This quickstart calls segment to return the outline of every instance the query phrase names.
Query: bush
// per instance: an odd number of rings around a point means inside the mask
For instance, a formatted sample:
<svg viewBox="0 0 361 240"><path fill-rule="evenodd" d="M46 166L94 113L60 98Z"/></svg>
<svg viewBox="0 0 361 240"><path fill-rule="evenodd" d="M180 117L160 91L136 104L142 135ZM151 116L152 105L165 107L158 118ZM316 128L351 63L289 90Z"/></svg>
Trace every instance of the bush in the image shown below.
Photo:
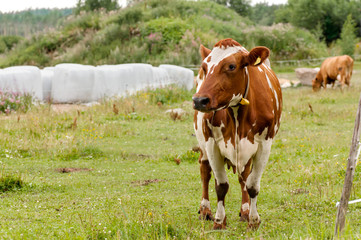
<svg viewBox="0 0 361 240"><path fill-rule="evenodd" d="M184 20L177 18L165 18L161 18L152 20L146 23L143 29L142 33L143 37L149 36L152 33L160 33L162 36L163 42L166 44L174 43L177 44L181 39L183 35L187 29L190 29L190 27Z"/></svg>
<svg viewBox="0 0 361 240"><path fill-rule="evenodd" d="M14 46L22 40L23 38L19 36L0 36L0 53L3 53L8 50L11 50L13 47Z"/></svg>
<svg viewBox="0 0 361 240"><path fill-rule="evenodd" d="M127 24L129 25L134 24L140 21L143 17L143 11L140 10L142 9L136 8L127 8L127 9L121 12L119 16L117 21L119 25Z"/></svg>
<svg viewBox="0 0 361 240"><path fill-rule="evenodd" d="M278 24L270 27L264 26L251 28L244 32L246 40L247 46L249 48L256 46L266 46L272 50L271 57L273 60L280 59L295 59L318 58L323 56L327 56L327 49L326 44L318 41L309 31L297 28L294 27L288 24Z"/></svg>

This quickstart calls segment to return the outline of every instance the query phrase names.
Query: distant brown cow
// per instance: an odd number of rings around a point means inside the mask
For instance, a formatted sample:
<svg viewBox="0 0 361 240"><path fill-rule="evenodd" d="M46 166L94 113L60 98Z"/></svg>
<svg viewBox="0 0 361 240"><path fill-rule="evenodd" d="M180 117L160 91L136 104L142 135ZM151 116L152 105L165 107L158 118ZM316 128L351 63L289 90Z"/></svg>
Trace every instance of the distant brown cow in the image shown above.
<svg viewBox="0 0 361 240"><path fill-rule="evenodd" d="M334 85L336 80L340 80L342 90L345 84L348 86L350 85L350 80L352 75L353 65L353 59L347 55L340 56L332 57L325 59L321 66L320 70L317 74L315 79L312 82L312 86L314 91L318 91L322 85L326 89L326 84L332 84L332 88Z"/></svg>

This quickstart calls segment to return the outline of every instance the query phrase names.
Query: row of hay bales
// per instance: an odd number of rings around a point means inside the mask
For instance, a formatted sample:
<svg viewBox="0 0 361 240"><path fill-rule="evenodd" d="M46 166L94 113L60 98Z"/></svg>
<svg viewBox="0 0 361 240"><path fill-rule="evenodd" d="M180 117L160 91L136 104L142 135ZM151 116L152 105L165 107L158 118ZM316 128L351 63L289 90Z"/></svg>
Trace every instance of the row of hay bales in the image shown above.
<svg viewBox="0 0 361 240"><path fill-rule="evenodd" d="M84 103L96 101L105 98L126 96L145 89L163 87L171 84L175 84L190 89L193 87L194 76L193 71L182 67L171 65L161 65L158 67L154 67L148 64L131 64L109 65L95 66L76 64L63 63L59 64L54 67L47 67L43 69L33 66L16 66L3 69L0 69L0 90L32 94L37 100L46 101L50 100L54 103Z"/></svg>

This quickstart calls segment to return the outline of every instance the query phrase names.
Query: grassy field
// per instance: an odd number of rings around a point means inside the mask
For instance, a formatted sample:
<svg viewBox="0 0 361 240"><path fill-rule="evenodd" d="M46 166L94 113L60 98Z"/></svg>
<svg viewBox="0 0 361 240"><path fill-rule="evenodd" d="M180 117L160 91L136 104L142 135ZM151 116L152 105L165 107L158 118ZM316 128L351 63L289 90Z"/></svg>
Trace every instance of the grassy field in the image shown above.
<svg viewBox="0 0 361 240"><path fill-rule="evenodd" d="M198 210L201 198L201 187L198 163L198 154L191 151L192 147L197 145L193 132L191 99L192 93L176 89L145 92L129 98L120 100L110 100L89 108L76 108L63 112L55 111L47 105L34 108L25 115L0 116L0 143L1 178L0 239L245 239L330 239L333 235L336 210L335 203L339 201L343 184L346 161L349 151L358 101L361 90L361 65L356 63L356 72L352 79L352 87L342 92L336 88L314 94L310 88L304 87L283 90L284 107L280 131L274 142L271 156L261 182L261 191L258 198L258 209L263 222L257 231L248 232L246 224L239 222L240 197L241 193L237 178L229 170L230 188L226 198L227 231L212 231L212 223L198 220ZM361 239L361 204L349 205L344 239ZM361 198L361 170L357 167L351 199ZM173 121L164 111L179 107L190 113L181 120ZM212 207L215 212L216 198L212 180L210 197ZM294 77L294 73L283 73L279 76ZM165 102L162 106L157 106L156 101ZM179 166L174 159L181 159Z"/></svg>

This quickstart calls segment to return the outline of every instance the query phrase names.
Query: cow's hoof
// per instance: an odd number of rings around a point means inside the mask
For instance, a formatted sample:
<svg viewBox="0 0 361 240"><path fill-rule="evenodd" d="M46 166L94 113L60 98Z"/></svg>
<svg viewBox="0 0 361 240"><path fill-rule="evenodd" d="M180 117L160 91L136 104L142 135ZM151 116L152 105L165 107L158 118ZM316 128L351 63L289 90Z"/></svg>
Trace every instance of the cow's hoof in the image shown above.
<svg viewBox="0 0 361 240"><path fill-rule="evenodd" d="M202 207L201 205L199 212L198 210L199 216L199 220L208 220L213 221L214 219L214 218L212 214L210 209L208 208Z"/></svg>
<svg viewBox="0 0 361 240"><path fill-rule="evenodd" d="M226 216L221 224L214 222L213 229L216 230L221 230L226 229Z"/></svg>
<svg viewBox="0 0 361 240"><path fill-rule="evenodd" d="M261 221L258 222L253 223L249 223L247 229L247 230L252 231L254 231L258 229L261 223Z"/></svg>

